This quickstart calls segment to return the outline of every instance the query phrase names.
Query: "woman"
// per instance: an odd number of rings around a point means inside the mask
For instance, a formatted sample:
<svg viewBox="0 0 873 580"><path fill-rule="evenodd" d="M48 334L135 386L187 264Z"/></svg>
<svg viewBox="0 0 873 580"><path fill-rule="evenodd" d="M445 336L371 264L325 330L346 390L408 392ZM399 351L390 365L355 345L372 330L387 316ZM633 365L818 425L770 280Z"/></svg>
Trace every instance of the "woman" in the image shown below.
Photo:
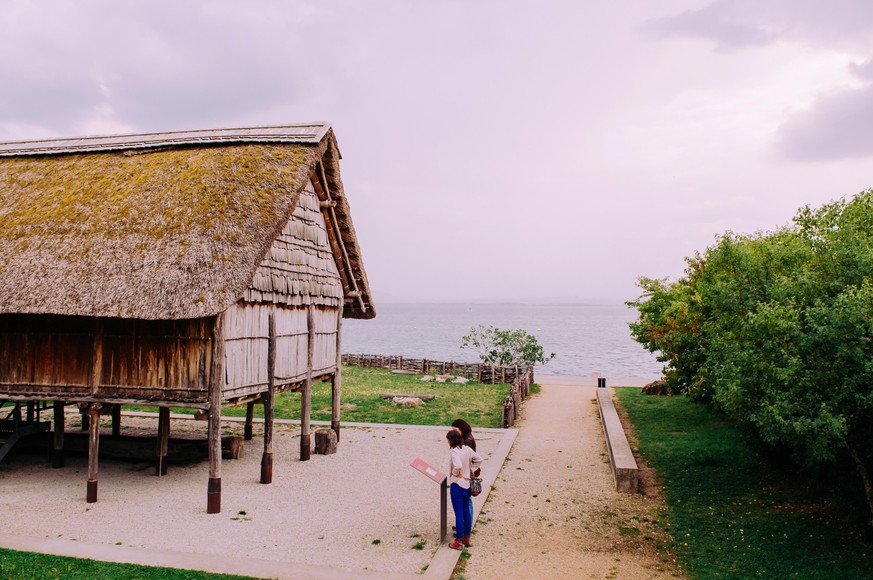
<svg viewBox="0 0 873 580"><path fill-rule="evenodd" d="M455 527L455 540L448 546L453 549L460 550L470 546L470 536L472 529L472 500L470 490L470 480L474 471L478 470L483 461L481 456L468 446L464 445L463 436L453 428L446 435L450 448L451 455L449 477L450 495L456 522Z"/></svg>
<svg viewBox="0 0 873 580"><path fill-rule="evenodd" d="M472 449L473 451L477 450L475 438L472 433L472 428L470 424L464 420L459 418L452 422L451 426L455 430L459 432L462 436L464 444ZM472 501L469 501L469 511L471 522L472 520L473 512ZM479 469L476 469L473 473L477 478L480 474Z"/></svg>
<svg viewBox="0 0 873 580"><path fill-rule="evenodd" d="M450 425L462 435L464 444L470 447L474 451L476 451L476 444L475 439L472 433L472 426L463 419L457 419Z"/></svg>

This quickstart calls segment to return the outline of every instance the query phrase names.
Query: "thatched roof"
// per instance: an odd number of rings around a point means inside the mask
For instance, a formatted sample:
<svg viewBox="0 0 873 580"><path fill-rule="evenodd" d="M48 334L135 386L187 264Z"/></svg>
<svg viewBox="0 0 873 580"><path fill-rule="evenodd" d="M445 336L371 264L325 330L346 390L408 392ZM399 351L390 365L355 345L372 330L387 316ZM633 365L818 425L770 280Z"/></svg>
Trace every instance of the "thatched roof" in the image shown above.
<svg viewBox="0 0 873 580"><path fill-rule="evenodd" d="M364 319L375 315L357 241L339 175L339 153L333 133L327 123L294 126L0 143L0 313L36 313L152 319L175 319L207 317L225 310L241 298L274 240L291 217L301 191L314 175L320 182L320 190L336 204L328 212L335 225L338 268L348 297L344 315Z"/></svg>

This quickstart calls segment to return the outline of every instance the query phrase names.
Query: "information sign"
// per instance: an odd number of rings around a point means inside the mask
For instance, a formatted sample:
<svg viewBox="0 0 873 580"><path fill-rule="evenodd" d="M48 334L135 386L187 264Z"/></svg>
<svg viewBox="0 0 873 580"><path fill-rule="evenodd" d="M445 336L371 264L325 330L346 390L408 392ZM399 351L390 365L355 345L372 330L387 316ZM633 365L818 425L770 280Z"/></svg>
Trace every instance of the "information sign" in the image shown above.
<svg viewBox="0 0 873 580"><path fill-rule="evenodd" d="M416 458L411 464L412 467L424 474L437 483L441 482L445 476L444 474L437 470L420 458Z"/></svg>

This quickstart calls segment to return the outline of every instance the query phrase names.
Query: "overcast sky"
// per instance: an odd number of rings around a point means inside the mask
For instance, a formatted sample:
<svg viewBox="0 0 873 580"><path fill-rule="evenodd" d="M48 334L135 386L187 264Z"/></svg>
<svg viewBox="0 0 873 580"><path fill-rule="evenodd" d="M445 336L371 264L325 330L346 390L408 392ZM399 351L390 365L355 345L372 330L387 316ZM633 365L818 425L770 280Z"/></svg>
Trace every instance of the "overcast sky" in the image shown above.
<svg viewBox="0 0 873 580"><path fill-rule="evenodd" d="M4 0L0 7L0 140L266 125L321 120L333 125L343 156L341 170L376 303L412 299L557 299L620 301L637 296L636 277L681 276L685 257L712 244L717 234L773 229L787 223L801 205L819 205L873 186L873 3L869 0L796 0L424 1L70 1Z"/></svg>

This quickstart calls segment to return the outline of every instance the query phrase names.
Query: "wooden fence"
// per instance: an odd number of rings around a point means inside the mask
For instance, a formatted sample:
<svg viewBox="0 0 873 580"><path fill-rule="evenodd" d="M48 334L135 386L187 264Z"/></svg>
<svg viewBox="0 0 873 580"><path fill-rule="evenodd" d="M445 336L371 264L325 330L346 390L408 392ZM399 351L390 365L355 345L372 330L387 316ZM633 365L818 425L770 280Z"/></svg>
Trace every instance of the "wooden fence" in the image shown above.
<svg viewBox="0 0 873 580"><path fill-rule="evenodd" d="M512 383L519 377L529 374L533 383L533 367L515 366L503 366L478 363L470 363L411 358L398 355L342 354L342 364L354 366L383 368L410 371L422 374L447 375L463 376L481 383L493 384L502 383Z"/></svg>
<svg viewBox="0 0 873 580"><path fill-rule="evenodd" d="M517 419L521 404L530 394L530 387L534 382L534 378L533 367L527 367L525 371L513 380L511 388L504 401L503 408L503 419L502 423L504 428L512 427Z"/></svg>

